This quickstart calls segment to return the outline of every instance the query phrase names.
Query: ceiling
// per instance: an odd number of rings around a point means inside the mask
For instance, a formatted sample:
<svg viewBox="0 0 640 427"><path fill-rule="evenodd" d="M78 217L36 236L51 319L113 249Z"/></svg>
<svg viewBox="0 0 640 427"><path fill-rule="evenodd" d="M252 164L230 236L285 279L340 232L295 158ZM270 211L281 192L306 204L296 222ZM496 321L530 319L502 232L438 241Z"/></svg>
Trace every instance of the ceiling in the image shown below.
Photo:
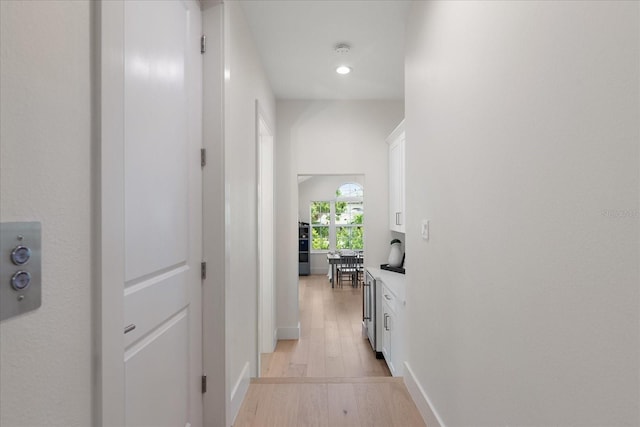
<svg viewBox="0 0 640 427"><path fill-rule="evenodd" d="M267 74L277 99L404 99L404 39L405 23L410 2L402 0L241 0L242 5ZM335 73L336 67L343 63L351 67L353 72L345 76ZM337 54L334 47L340 43L347 43L351 48L347 54Z"/></svg>

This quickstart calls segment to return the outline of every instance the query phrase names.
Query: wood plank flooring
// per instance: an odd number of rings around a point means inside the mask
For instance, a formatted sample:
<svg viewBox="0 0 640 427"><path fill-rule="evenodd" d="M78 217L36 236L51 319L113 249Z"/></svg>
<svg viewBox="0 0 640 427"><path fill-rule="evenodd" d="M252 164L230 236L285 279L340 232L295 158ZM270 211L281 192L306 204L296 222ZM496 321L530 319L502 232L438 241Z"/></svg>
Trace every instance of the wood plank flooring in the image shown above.
<svg viewBox="0 0 640 427"><path fill-rule="evenodd" d="M362 427L369 426L392 427L426 427L401 378L382 377L354 378L262 378L253 380L233 427L303 427L307 426L330 427Z"/></svg>
<svg viewBox="0 0 640 427"><path fill-rule="evenodd" d="M302 276L299 282L301 335L299 340L279 341L275 352L261 356L261 378L253 379L233 427L360 427L370 426L393 427L426 427L401 378L392 378L384 360L377 359L361 329L361 288L342 287L332 289L325 276Z"/></svg>
<svg viewBox="0 0 640 427"><path fill-rule="evenodd" d="M378 360L362 330L362 288L353 288L348 285L332 289L325 275L300 276L299 287L299 299L301 334L300 340L285 340L279 341L274 353L262 354L261 359L261 377L366 377L391 376L384 359Z"/></svg>

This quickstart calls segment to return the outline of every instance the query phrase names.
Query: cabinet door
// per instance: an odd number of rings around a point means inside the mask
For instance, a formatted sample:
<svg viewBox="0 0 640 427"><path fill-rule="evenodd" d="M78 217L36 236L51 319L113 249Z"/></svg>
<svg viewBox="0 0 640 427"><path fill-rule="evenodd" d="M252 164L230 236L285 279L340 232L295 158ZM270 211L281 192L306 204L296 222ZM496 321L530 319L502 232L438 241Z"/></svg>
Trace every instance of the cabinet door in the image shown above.
<svg viewBox="0 0 640 427"><path fill-rule="evenodd" d="M391 359L391 331L389 327L390 310L387 303L383 302L382 306L383 310L382 323L382 352L386 362L393 374Z"/></svg>
<svg viewBox="0 0 640 427"><path fill-rule="evenodd" d="M392 231L405 232L404 203L404 188L405 184L404 171L404 142L405 138L403 132L389 147L389 198L390 228Z"/></svg>
<svg viewBox="0 0 640 427"><path fill-rule="evenodd" d="M397 312L391 312L387 322L390 330L390 343L389 343L391 359L391 364L390 369L393 376L403 376L403 350L404 346L403 339L403 328L404 326L401 322L401 309Z"/></svg>

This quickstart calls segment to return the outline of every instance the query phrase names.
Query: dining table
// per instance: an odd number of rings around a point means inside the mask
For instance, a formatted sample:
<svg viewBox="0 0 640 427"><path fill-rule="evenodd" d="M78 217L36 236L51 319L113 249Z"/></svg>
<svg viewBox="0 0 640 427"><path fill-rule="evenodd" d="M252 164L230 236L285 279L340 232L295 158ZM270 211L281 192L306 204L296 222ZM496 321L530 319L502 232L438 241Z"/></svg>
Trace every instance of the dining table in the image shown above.
<svg viewBox="0 0 640 427"><path fill-rule="evenodd" d="M341 263L342 256L352 256L357 255L358 259L358 263L363 263L363 256L362 252L351 253L329 252L327 254L327 260L331 270L331 278L330 276L331 287L334 288L335 286L335 280L337 268Z"/></svg>

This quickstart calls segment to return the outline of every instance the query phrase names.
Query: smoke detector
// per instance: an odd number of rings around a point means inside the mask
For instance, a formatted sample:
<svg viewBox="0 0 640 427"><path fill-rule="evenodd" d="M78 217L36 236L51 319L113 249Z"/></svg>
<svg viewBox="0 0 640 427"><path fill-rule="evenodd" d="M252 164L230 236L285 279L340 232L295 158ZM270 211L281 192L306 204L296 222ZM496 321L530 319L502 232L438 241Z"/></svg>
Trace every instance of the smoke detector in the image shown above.
<svg viewBox="0 0 640 427"><path fill-rule="evenodd" d="M348 44L344 43L339 43L341 44L337 44L334 49L337 54L342 55L349 53L350 49L350 47Z"/></svg>

